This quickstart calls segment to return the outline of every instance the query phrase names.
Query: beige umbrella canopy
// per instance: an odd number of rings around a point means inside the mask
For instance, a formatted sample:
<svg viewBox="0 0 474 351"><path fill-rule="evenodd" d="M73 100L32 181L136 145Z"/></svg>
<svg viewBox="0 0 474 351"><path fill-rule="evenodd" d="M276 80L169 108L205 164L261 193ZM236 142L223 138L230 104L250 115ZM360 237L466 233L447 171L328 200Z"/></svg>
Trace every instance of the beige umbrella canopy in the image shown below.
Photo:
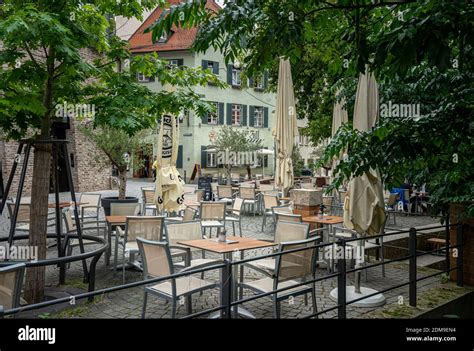
<svg viewBox="0 0 474 351"><path fill-rule="evenodd" d="M334 136L338 130L343 124L347 124L348 122L348 115L347 111L344 107L345 103L345 99L340 100L342 101L337 101L334 105L333 113L332 126L332 131L331 135Z"/></svg>
<svg viewBox="0 0 474 351"><path fill-rule="evenodd" d="M377 171L372 170L359 177L355 178L350 181L344 205L344 222L345 226L356 231L360 234L378 235L385 221L385 215L382 183L379 175ZM378 119L379 106L378 99L378 87L373 74L369 72L365 74L360 74L358 84L354 109L353 125L355 129L362 131L369 131L375 124Z"/></svg>
<svg viewBox="0 0 474 351"><path fill-rule="evenodd" d="M176 165L179 143L179 125L176 120L176 117L169 115L164 115L161 119L161 123L158 138L158 149L157 162L158 160L157 175L155 185L155 203L159 212L165 211L179 211L184 209L184 192L183 187L184 181L177 170Z"/></svg>
<svg viewBox="0 0 474 351"><path fill-rule="evenodd" d="M277 93L276 116L275 144L276 146L276 165L275 184L285 192L294 184L294 177L292 160L291 158L295 141L298 134L295 103L290 63L289 60L280 58Z"/></svg>

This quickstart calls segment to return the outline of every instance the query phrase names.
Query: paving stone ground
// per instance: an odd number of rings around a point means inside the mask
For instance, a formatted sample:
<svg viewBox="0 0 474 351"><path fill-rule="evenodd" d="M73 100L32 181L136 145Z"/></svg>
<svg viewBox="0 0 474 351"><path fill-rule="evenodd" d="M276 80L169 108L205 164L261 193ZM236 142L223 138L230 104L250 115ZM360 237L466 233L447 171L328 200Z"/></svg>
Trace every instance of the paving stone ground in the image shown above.
<svg viewBox="0 0 474 351"><path fill-rule="evenodd" d="M60 318L140 318L141 309L143 300L143 287L136 287L103 295L99 297L92 303L81 304L50 315ZM380 290L403 283L408 281L408 271L406 265L398 263L386 265L386 277L382 276L381 267L375 267L367 270L367 282L362 274L362 285ZM313 311L310 298L307 306L305 300L303 296L281 302L281 318L302 318L310 315ZM263 232L261 229L262 217L250 215L244 217L242 223L243 235L247 237L272 239L272 226L268 225ZM121 272L114 274L110 266L106 266L102 256L96 269L96 290L122 284ZM329 297L330 291L337 286L336 278L330 278L317 283L317 310L321 311L336 306L335 302ZM219 288L204 292L202 295L196 294L192 299L193 313L219 306ZM273 318L273 306L269 297L263 297L256 300L244 303L243 306L258 318ZM171 314L171 305L163 300L149 295L147 311L147 318L169 318ZM71 264L67 272L67 287L59 287L66 290L71 287L86 288L82 281L82 266L79 261ZM397 227L402 228L439 222L435 219L422 216L401 216L397 217ZM396 304L402 301L408 302L408 287L403 287L384 293L388 304ZM152 184L137 180L131 180L128 184L127 196L140 196L140 187ZM435 277L426 279L418 283L418 294L440 284L440 278ZM349 306L347 310L347 318L363 318L373 308L355 308ZM50 265L47 269L47 285L53 287L58 286L58 268ZM8 236L9 222L5 212L0 218L0 236ZM138 271L126 270L126 283L142 280L142 273ZM263 277L260 273L245 268L245 281L252 280ZM205 273L205 280L219 282L219 272L215 270ZM255 256L270 252L270 249L259 249L246 252L245 257ZM333 318L337 316L338 311L334 310L323 314L318 318ZM184 317L187 313L185 304L178 308L177 317ZM322 277L328 273L323 267L318 270L318 277ZM347 284L353 284L354 280L353 274L348 274ZM54 257L57 251L53 248L48 251L48 256ZM256 296L251 292L244 289L244 297ZM115 194L115 191L102 191L103 196ZM68 194L61 194L61 200L69 200ZM86 250L91 250L95 246L88 246ZM227 230L232 233L231 224ZM425 274L419 272L419 278Z"/></svg>

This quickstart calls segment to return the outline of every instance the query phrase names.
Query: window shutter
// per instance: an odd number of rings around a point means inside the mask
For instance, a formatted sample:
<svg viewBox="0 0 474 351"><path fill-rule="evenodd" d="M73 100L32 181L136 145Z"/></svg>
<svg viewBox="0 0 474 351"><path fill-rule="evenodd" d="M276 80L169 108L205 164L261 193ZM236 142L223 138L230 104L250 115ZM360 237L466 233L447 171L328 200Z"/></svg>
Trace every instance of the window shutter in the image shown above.
<svg viewBox="0 0 474 351"><path fill-rule="evenodd" d="M241 125L243 126L247 126L247 105L241 105L242 118L242 122Z"/></svg>
<svg viewBox="0 0 474 351"><path fill-rule="evenodd" d="M230 85L232 85L232 74L233 66L234 65L231 64L227 65L227 83Z"/></svg>
<svg viewBox="0 0 474 351"><path fill-rule="evenodd" d="M177 160L176 165L177 168L183 168L183 145L179 145L178 150Z"/></svg>
<svg viewBox="0 0 474 351"><path fill-rule="evenodd" d="M202 117L203 118L199 117L201 120L201 124L208 124L208 117L209 113L206 112ZM209 102L207 103L211 103L211 104L213 103Z"/></svg>
<svg viewBox="0 0 474 351"><path fill-rule="evenodd" d="M208 61L206 60L202 60L202 67L203 69L207 69L208 63Z"/></svg>
<svg viewBox="0 0 474 351"><path fill-rule="evenodd" d="M249 126L254 126L255 114L255 106L249 106Z"/></svg>
<svg viewBox="0 0 474 351"><path fill-rule="evenodd" d="M150 76L152 77L148 77L150 83L151 82L155 82L155 76Z"/></svg>
<svg viewBox="0 0 474 351"><path fill-rule="evenodd" d="M207 167L207 151L206 153L207 146L201 146L201 167L203 168Z"/></svg>
<svg viewBox="0 0 474 351"><path fill-rule="evenodd" d="M268 71L265 71L263 75L263 89L267 89L268 87Z"/></svg>
<svg viewBox="0 0 474 351"><path fill-rule="evenodd" d="M219 125L223 125L225 124L224 119L224 103L218 103L218 107Z"/></svg>
<svg viewBox="0 0 474 351"><path fill-rule="evenodd" d="M227 125L231 125L232 121L231 115L232 113L232 104L228 103L227 106Z"/></svg>
<svg viewBox="0 0 474 351"><path fill-rule="evenodd" d="M264 107L264 128L268 128L269 124L269 112L268 107Z"/></svg>
<svg viewBox="0 0 474 351"><path fill-rule="evenodd" d="M213 72L215 75L219 75L219 62L214 62L213 65Z"/></svg>
<svg viewBox="0 0 474 351"><path fill-rule="evenodd" d="M184 59L177 59L178 65L178 67L182 67L184 64Z"/></svg>
<svg viewBox="0 0 474 351"><path fill-rule="evenodd" d="M254 77L250 77L248 82L249 86L249 88L253 88L254 86ZM251 114L250 115L251 117Z"/></svg>

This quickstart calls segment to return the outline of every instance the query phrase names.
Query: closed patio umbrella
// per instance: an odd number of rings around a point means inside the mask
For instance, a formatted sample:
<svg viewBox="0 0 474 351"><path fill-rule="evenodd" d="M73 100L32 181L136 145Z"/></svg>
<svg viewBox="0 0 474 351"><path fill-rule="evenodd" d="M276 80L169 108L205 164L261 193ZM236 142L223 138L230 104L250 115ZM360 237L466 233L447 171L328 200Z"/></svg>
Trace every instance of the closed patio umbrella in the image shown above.
<svg viewBox="0 0 474 351"><path fill-rule="evenodd" d="M368 235L378 235L385 222L385 215L382 183L378 171L374 170L370 170L361 176L352 179L349 184L344 204L344 226L357 232L360 238L364 238ZM378 118L379 107L378 98L378 87L372 72L367 72L364 74L360 74L358 84L354 109L353 128L362 131L369 131L375 124ZM347 286L347 294L348 300L359 298L365 295L369 295L377 292L376 290L360 287L360 270L356 275L356 282L355 286ZM379 305L385 303L385 298L381 293L354 304L354 306L366 307ZM357 245L363 246L366 240L360 240ZM333 298L337 295L337 290L330 293ZM363 250L358 250L359 253L363 253Z"/></svg>
<svg viewBox="0 0 474 351"><path fill-rule="evenodd" d="M176 165L179 143L179 126L174 116L168 115L163 115L161 122L158 139L158 148L157 162L158 160L157 175L155 185L155 203L159 212L165 210L170 212L184 210L184 190L183 188L184 182L177 169Z"/></svg>
<svg viewBox="0 0 474 351"><path fill-rule="evenodd" d="M275 185L280 188L285 193L294 183L294 177L292 160L291 158L295 141L298 134L295 103L290 63L288 59L280 58L279 69L276 108L276 128L275 133L276 159L276 164Z"/></svg>
<svg viewBox="0 0 474 351"><path fill-rule="evenodd" d="M333 111L332 128L331 136L334 137L338 130L343 124L347 124L348 122L348 115L347 111L344 106L345 106L345 100L344 98L339 101L337 101L334 105ZM341 159L342 155L342 151L337 160L336 158L333 162L332 169L334 170L338 162L338 159Z"/></svg>

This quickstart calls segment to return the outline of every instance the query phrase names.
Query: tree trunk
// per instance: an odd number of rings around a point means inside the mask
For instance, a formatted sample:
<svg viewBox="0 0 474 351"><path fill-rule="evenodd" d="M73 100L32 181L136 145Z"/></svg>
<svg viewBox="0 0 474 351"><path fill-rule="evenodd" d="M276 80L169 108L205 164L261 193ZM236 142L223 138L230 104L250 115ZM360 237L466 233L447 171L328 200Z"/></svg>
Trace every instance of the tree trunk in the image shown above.
<svg viewBox="0 0 474 351"><path fill-rule="evenodd" d="M48 202L50 179L51 144L36 144L34 151L34 158L31 197L29 239L29 245L37 247L38 251L38 260L46 259L47 242ZM53 101L54 70L55 60L55 50L51 46L48 51L48 56L46 62L48 75L44 85L43 100L43 105L46 110L43 117L41 127L41 133L38 139L42 140L46 140L50 138L51 128L51 116L54 108ZM44 297L45 275L45 266L27 269L25 284L25 292L24 297L30 303L34 303L41 302Z"/></svg>
<svg viewBox="0 0 474 351"><path fill-rule="evenodd" d="M126 195L126 189L127 175L127 171L126 169L124 170L119 169L118 171L119 177L119 199L125 199Z"/></svg>
<svg viewBox="0 0 474 351"><path fill-rule="evenodd" d="M50 171L51 145L39 144L35 147L34 154L34 160L31 199L29 245L38 248L38 260L46 259L47 239L46 235L47 231L48 200L50 181ZM43 301L44 296L45 276L45 266L40 267L27 268L25 287L25 299L31 303L35 303Z"/></svg>
<svg viewBox="0 0 474 351"><path fill-rule="evenodd" d="M233 168L229 165L226 165L225 168L226 168L227 178L227 184L230 185L232 184L231 175L231 168Z"/></svg>

